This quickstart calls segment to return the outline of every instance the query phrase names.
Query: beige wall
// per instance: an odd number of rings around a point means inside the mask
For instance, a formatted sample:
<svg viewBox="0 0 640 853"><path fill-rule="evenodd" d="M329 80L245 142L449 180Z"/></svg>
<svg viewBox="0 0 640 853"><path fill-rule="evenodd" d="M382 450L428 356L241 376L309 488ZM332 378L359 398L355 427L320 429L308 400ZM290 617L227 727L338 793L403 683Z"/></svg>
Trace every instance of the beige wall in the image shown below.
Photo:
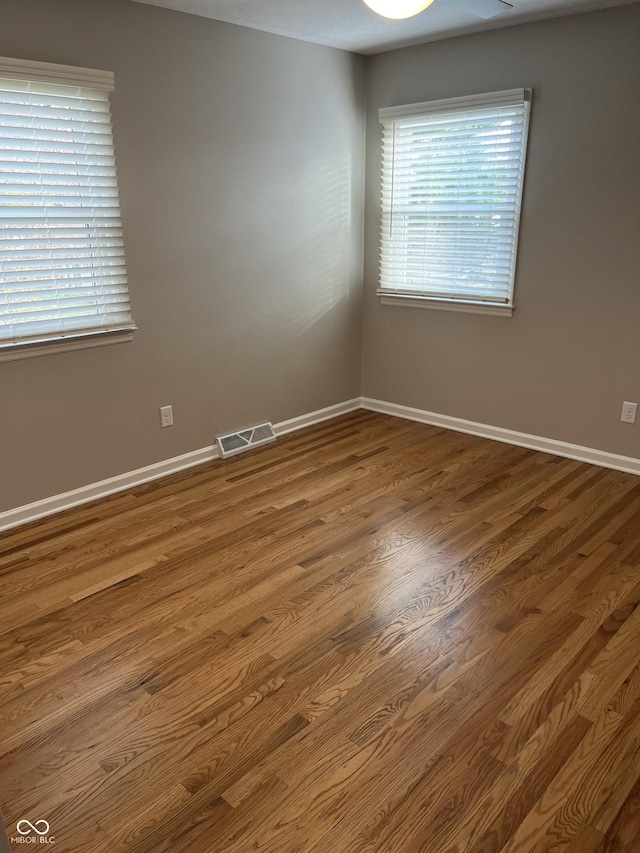
<svg viewBox="0 0 640 853"><path fill-rule="evenodd" d="M367 396L640 458L640 427L620 424L622 400L640 401L640 5L632 6L493 31L383 54L367 60L368 136L363 393ZM511 88L534 87L516 286L516 310L512 319L379 305L375 295L378 259L380 140L377 110L381 107Z"/></svg>
<svg viewBox="0 0 640 853"><path fill-rule="evenodd" d="M267 418L277 422L363 393L367 396L629 455L640 457L640 427L619 424L622 400L640 401L640 166L640 9L638 5L494 31L379 55L365 60L346 53L120 0L4 0L0 5L0 55L103 68L116 72L113 114L132 299L139 330L133 343L0 364L0 511L17 506L208 445L217 434ZM378 257L379 107L519 86L534 87L534 96L516 288L517 309L512 319L381 306L375 296ZM363 380L360 384L362 153L363 70L368 82L367 192ZM174 405L175 427L161 431L157 407Z"/></svg>
<svg viewBox="0 0 640 853"><path fill-rule="evenodd" d="M211 444L215 435L265 419L276 422L354 397L360 392L360 352L362 239L363 59L347 53L123 0L2 0L0 7L0 55L114 70L117 90L112 99L117 158L132 302L139 330L133 343L0 364L0 511L55 494ZM160 430L158 407L173 404L175 427Z"/></svg>

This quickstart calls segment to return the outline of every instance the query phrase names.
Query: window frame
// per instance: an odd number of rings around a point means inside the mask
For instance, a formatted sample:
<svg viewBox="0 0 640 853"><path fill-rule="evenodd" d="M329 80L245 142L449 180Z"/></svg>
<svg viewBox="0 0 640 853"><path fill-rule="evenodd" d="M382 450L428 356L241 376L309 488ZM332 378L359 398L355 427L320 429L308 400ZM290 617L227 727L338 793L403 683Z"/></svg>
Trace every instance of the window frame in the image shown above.
<svg viewBox="0 0 640 853"><path fill-rule="evenodd" d="M404 119L410 120L436 114L442 114L522 103L524 110L521 179L514 207L515 212L514 247L511 267L509 297L505 302L490 298L472 298L472 296L425 293L382 286L382 269L384 257L384 245L385 209L381 206L380 217L379 266L377 295L381 304L408 307L415 307L458 312L485 314L506 317L511 317L515 308L514 297L520 226L526 169L532 94L532 88L520 88L476 95L437 100L379 109L379 120L382 126ZM385 192L391 189L386 182L386 175L392 172L396 163L381 149L381 195L384 203ZM387 215L392 215L392 205Z"/></svg>
<svg viewBox="0 0 640 853"><path fill-rule="evenodd" d="M51 335L44 333L42 337L16 336L12 339L0 339L0 362L10 361L66 351L97 347L131 341L137 327L131 315L131 299L130 288L127 281L126 290L129 302L129 321L114 328L96 326L91 328L81 327L73 328ZM6 57L0 57L0 78L42 84L50 84L98 90L107 93L107 98L115 89L115 78L113 72L94 69ZM116 188L118 208L121 214L120 196L116 177ZM0 294L2 288L0 271ZM112 127L111 132L112 142L114 136Z"/></svg>

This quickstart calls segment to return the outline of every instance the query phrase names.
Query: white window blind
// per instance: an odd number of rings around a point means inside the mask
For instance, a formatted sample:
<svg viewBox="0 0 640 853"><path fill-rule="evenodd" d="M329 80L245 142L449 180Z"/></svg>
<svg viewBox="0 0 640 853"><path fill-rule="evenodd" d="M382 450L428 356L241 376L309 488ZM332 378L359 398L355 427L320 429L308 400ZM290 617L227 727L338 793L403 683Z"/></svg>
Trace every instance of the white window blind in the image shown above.
<svg viewBox="0 0 640 853"><path fill-rule="evenodd" d="M445 300L512 305L512 300L527 137L530 93L523 89L380 110L383 131L382 221L380 295L400 295Z"/></svg>
<svg viewBox="0 0 640 853"><path fill-rule="evenodd" d="M109 92L113 87L113 74L0 59L0 350L25 344L135 329L130 310L111 123Z"/></svg>

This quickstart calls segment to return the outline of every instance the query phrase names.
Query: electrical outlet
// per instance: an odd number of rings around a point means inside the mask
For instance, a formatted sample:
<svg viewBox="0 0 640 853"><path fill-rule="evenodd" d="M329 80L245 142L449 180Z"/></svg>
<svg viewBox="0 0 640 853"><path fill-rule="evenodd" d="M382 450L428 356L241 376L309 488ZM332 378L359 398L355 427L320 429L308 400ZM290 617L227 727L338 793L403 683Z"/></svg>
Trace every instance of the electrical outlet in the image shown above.
<svg viewBox="0 0 640 853"><path fill-rule="evenodd" d="M164 428L169 427L173 425L173 418L172 405L160 407L160 415L161 427Z"/></svg>
<svg viewBox="0 0 640 853"><path fill-rule="evenodd" d="M623 402L622 412L621 417L621 422L633 424L636 422L637 408L638 403L632 402Z"/></svg>

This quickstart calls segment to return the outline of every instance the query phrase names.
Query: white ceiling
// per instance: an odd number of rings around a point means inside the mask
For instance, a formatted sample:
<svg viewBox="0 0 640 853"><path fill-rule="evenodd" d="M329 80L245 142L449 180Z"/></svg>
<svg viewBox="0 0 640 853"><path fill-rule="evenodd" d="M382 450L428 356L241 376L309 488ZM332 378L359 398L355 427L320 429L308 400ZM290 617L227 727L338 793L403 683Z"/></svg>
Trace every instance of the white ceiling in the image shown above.
<svg viewBox="0 0 640 853"><path fill-rule="evenodd" d="M366 54L375 53L397 47L437 40L451 36L616 5L620 5L626 0L510 0L514 7L496 18L484 21L467 12L461 4L465 0L437 0L420 15L401 21L393 21L381 18L367 8L361 0L135 0L139 2L185 12L294 38Z"/></svg>

